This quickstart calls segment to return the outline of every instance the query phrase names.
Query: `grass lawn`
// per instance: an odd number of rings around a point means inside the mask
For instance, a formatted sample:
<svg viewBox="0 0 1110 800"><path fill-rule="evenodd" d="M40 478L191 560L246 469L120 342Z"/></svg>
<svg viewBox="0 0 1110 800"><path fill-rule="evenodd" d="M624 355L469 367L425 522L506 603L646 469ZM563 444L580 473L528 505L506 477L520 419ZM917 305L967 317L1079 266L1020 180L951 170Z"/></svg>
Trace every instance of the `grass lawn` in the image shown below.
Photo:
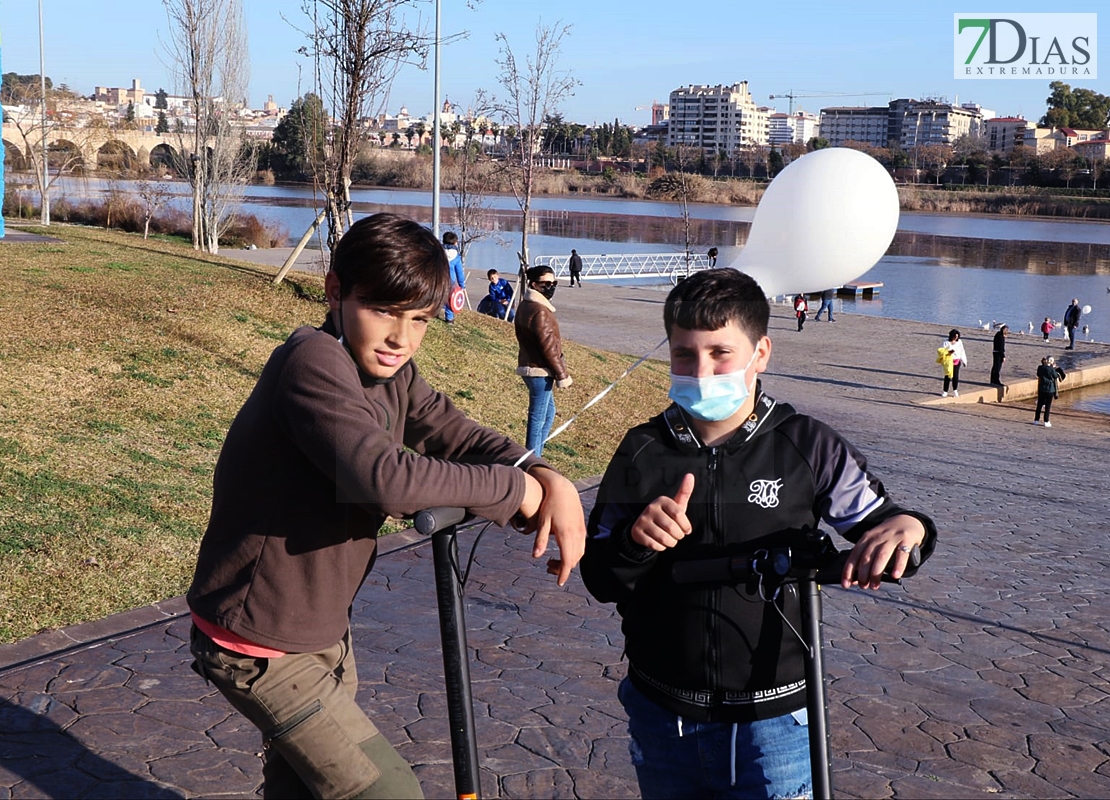
<svg viewBox="0 0 1110 800"><path fill-rule="evenodd" d="M179 594L186 590L209 509L212 471L227 429L273 349L300 325L320 325L325 311L320 277L300 275L276 288L270 281L273 271L196 253L184 245L96 229L56 225L36 231L62 239L62 244L0 243L0 575L0 642L14 641L44 630L93 619ZM510 325L465 311L452 329L434 323L416 360L427 380L474 418L523 442L527 394L514 372L517 348ZM573 480L602 472L625 429L663 408L668 381L666 364L648 361L546 448L544 456ZM565 343L574 386L559 393L560 423L623 372L635 359Z"/></svg>

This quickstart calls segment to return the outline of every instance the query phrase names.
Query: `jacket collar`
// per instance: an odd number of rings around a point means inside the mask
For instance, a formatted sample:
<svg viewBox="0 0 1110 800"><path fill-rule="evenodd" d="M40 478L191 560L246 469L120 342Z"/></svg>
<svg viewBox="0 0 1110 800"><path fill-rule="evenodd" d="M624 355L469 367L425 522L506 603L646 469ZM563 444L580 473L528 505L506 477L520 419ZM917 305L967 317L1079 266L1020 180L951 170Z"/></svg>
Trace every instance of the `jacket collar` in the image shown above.
<svg viewBox="0 0 1110 800"><path fill-rule="evenodd" d="M788 416L794 411L791 407L780 403L762 391L761 381L757 381L756 390L756 401L752 412L746 420L721 447L734 450L748 441L762 431L773 429L784 415ZM679 448L691 452L699 450L705 446L695 432L685 411L673 403L663 413L663 422Z"/></svg>
<svg viewBox="0 0 1110 800"><path fill-rule="evenodd" d="M553 312L556 310L549 300L536 290L529 287L526 290L524 300L538 303L544 306L548 309Z"/></svg>

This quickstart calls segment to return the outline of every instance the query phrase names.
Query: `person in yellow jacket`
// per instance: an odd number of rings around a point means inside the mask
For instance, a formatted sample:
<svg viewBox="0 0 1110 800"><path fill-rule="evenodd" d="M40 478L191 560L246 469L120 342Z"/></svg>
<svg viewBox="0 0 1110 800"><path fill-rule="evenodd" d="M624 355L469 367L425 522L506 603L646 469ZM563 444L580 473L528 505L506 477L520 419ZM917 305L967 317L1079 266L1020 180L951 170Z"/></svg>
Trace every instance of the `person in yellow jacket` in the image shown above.
<svg viewBox="0 0 1110 800"><path fill-rule="evenodd" d="M938 363L943 363L945 373L941 397L947 397L950 387L953 397L958 397L958 387L961 367L967 365L967 357L960 336L960 332L956 329L951 329L948 338L938 350Z"/></svg>

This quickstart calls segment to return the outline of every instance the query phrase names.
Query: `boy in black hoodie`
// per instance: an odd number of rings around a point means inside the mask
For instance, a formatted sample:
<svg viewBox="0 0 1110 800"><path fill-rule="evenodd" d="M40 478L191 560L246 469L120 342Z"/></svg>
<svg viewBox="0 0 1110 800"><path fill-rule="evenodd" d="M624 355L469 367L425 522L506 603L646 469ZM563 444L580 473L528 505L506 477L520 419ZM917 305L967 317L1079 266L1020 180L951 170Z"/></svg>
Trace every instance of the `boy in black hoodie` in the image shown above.
<svg viewBox="0 0 1110 800"><path fill-rule="evenodd" d="M806 712L803 644L791 628L801 630L799 597L790 583L772 597L760 585L676 584L671 567L681 561L734 556L785 544L786 530L814 528L822 520L855 544L842 575L843 587L878 588L884 569L896 578L908 574L909 553L916 544L926 559L935 547L936 529L927 516L898 507L867 469L865 458L830 427L763 394L756 377L766 370L772 349L767 330L770 309L762 289L749 276L728 268L700 271L670 291L663 316L670 346L673 405L659 416L629 431L606 471L590 518L582 575L588 590L602 602L615 602L622 617L630 670L618 693L629 715L632 756L643 797L806 797L812 793Z"/></svg>

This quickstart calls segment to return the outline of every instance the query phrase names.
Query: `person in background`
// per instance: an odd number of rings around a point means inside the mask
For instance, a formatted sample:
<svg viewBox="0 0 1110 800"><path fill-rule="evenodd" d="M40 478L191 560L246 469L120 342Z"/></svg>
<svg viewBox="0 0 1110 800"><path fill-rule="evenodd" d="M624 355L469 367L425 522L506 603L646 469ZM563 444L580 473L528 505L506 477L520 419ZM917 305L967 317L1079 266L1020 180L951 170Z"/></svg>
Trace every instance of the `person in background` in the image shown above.
<svg viewBox="0 0 1110 800"><path fill-rule="evenodd" d="M821 304L818 311L815 315L815 320L819 321L821 317L822 312L827 309L827 318L828 322L835 322L833 315L833 303L836 293L835 289L831 288L822 292L821 297Z"/></svg>
<svg viewBox="0 0 1110 800"><path fill-rule="evenodd" d="M423 379L412 359L451 287L445 250L427 228L404 217L383 213L357 220L339 241L324 285L328 311L321 327L300 327L271 354L253 391L232 422L215 468L211 512L186 598L193 620L190 645L195 669L263 734L263 798L421 798L417 777L365 712L379 704L372 698L356 701L358 681L350 628L350 607L375 562L378 532L387 517L409 518L422 509L442 505L465 507L473 514L505 525L517 517L536 537L532 557L541 557L552 535L560 554L546 566L563 586L585 548L585 522L576 487L539 458L524 458L525 450L507 437L469 419ZM383 719L393 719L388 702L382 705Z"/></svg>
<svg viewBox="0 0 1110 800"><path fill-rule="evenodd" d="M708 266L712 268L716 266L719 252L717 247L713 246L707 252Z"/></svg>
<svg viewBox="0 0 1110 800"><path fill-rule="evenodd" d="M1048 316L1046 316L1040 328L1043 335L1043 341L1048 342L1050 337L1051 332L1056 328Z"/></svg>
<svg viewBox="0 0 1110 800"><path fill-rule="evenodd" d="M945 374L941 397L947 397L950 387L954 398L959 396L958 389L961 368L967 364L967 357L958 329L951 329L946 341L942 344L942 348L946 348L951 354L952 360L952 375Z"/></svg>
<svg viewBox="0 0 1110 800"><path fill-rule="evenodd" d="M486 272L489 283L488 298L490 299L491 315L503 320L507 318L508 311L513 295L513 290L509 281L501 277L496 269L491 269Z"/></svg>
<svg viewBox="0 0 1110 800"><path fill-rule="evenodd" d="M461 255L458 246L458 237L454 232L448 231L443 234L442 240L449 264L452 292L458 288L466 289L465 272ZM447 324L453 324L455 316L448 300L444 307L444 318Z"/></svg>
<svg viewBox="0 0 1110 800"><path fill-rule="evenodd" d="M582 259L577 253L576 249L572 249L568 264L570 277L570 284L573 288L577 284L578 288L581 288L581 279L580 277L583 265Z"/></svg>
<svg viewBox="0 0 1110 800"><path fill-rule="evenodd" d="M1008 325L1003 324L999 326L993 340L993 357L992 368L990 376L990 383L993 385L1002 385L1000 374L1002 366L1005 361L1005 356L1006 338L1008 335Z"/></svg>
<svg viewBox="0 0 1110 800"><path fill-rule="evenodd" d="M885 569L894 577L909 576L911 549L919 545L923 561L934 551L937 531L930 517L895 504L860 453L833 428L764 393L758 376L766 371L773 346L766 332L771 309L761 287L749 276L730 268L698 271L672 289L662 311L670 349L672 404L662 413L628 431L605 472L590 519L581 576L587 589L599 602L614 602L621 617L629 669L617 692L629 718L629 749L643 798L799 798L812 796L807 700L800 603L796 586L769 587L755 582L678 584L672 568L695 561L740 558L759 549L795 546L798 533L824 523L853 543L840 585L876 590Z"/></svg>
<svg viewBox="0 0 1110 800"><path fill-rule="evenodd" d="M807 319L808 306L808 302L804 294L800 293L793 298L793 306L797 320L797 331L801 332Z"/></svg>
<svg viewBox="0 0 1110 800"><path fill-rule="evenodd" d="M1041 359L1041 364L1037 370L1038 389L1034 425L1041 425L1040 421L1042 410L1044 415L1044 427L1051 428L1053 424L1049 421L1052 402L1058 397L1059 384L1065 377L1064 371L1057 366L1053 357L1047 357Z"/></svg>
<svg viewBox="0 0 1110 800"><path fill-rule="evenodd" d="M1076 330L1079 326L1082 313L1078 299L1074 298L1066 310L1063 318L1063 322L1069 339L1069 344L1065 349L1070 350L1074 350Z"/></svg>
<svg viewBox="0 0 1110 800"><path fill-rule="evenodd" d="M517 309L514 323L516 337L519 345L517 374L521 376L528 390L529 398L526 426L526 448L537 456L541 456L554 421L556 411L553 388L566 388L573 384L564 360L559 326L555 316L555 307L551 304L557 285L554 272L547 266L535 266L526 271L527 288Z"/></svg>

